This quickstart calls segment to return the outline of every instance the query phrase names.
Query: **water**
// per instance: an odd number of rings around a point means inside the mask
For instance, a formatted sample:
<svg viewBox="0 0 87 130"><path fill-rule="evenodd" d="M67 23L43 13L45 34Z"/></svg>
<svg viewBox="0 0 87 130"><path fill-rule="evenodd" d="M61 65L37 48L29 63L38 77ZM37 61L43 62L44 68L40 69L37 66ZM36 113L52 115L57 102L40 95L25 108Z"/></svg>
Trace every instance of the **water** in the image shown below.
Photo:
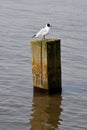
<svg viewBox="0 0 87 130"><path fill-rule="evenodd" d="M25 0L0 0L0 130L20 130L18 129L25 130L87 130L87 0L55 0L54 1L48 0L31 0L33 1ZM62 83L63 91L61 96L57 95L51 96L37 95L33 95L33 90L31 64L31 52L30 43L32 35L48 22L52 23L52 30L47 38L61 38L62 60Z"/></svg>

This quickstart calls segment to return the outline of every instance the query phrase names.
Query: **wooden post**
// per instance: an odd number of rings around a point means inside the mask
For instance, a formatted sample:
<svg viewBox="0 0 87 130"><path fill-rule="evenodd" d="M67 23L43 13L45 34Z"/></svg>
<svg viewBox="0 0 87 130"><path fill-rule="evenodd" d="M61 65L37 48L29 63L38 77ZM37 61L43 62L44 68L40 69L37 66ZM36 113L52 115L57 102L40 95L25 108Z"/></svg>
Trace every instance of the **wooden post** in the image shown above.
<svg viewBox="0 0 87 130"><path fill-rule="evenodd" d="M53 93L61 93L62 89L61 84L61 52L60 39L48 39L46 40L35 40L31 41L32 58L32 68L33 78L33 82L34 90L38 92L38 91L42 92Z"/></svg>

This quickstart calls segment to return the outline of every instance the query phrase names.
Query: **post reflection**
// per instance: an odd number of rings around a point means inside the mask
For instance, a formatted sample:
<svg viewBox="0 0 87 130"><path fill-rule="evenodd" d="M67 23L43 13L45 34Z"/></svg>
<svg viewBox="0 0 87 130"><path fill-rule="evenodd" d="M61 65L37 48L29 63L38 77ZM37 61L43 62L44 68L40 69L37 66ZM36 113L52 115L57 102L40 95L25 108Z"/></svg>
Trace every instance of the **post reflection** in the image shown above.
<svg viewBox="0 0 87 130"><path fill-rule="evenodd" d="M62 121L60 117L62 110L61 105L62 97L58 95L54 96L47 96L37 95L38 94L34 95L33 99L32 112L32 116L31 114L32 118L30 120L31 129L29 130L55 130L60 125L61 121Z"/></svg>

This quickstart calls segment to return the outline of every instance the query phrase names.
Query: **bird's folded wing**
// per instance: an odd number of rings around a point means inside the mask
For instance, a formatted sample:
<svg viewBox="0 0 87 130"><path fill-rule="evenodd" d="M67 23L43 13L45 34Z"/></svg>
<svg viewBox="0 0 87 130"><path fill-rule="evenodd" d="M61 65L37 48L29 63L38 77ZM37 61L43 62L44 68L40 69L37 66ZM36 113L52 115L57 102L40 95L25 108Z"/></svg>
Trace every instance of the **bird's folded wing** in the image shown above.
<svg viewBox="0 0 87 130"><path fill-rule="evenodd" d="M45 27L44 29L43 27L36 35L36 37L45 35L46 31Z"/></svg>

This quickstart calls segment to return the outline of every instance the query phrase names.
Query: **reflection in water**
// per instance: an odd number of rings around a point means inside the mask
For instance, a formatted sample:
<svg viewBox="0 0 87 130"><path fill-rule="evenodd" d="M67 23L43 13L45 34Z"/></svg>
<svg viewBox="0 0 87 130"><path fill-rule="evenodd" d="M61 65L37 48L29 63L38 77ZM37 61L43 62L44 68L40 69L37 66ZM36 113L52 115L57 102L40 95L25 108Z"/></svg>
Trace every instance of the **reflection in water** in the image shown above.
<svg viewBox="0 0 87 130"><path fill-rule="evenodd" d="M55 130L59 126L61 121L60 117L62 109L61 106L62 97L59 95L53 96L37 95L38 94L34 95L33 99L33 103L32 110L33 114L30 116L32 116L32 120L31 118L30 121L31 129L29 130L52 130L50 129Z"/></svg>

